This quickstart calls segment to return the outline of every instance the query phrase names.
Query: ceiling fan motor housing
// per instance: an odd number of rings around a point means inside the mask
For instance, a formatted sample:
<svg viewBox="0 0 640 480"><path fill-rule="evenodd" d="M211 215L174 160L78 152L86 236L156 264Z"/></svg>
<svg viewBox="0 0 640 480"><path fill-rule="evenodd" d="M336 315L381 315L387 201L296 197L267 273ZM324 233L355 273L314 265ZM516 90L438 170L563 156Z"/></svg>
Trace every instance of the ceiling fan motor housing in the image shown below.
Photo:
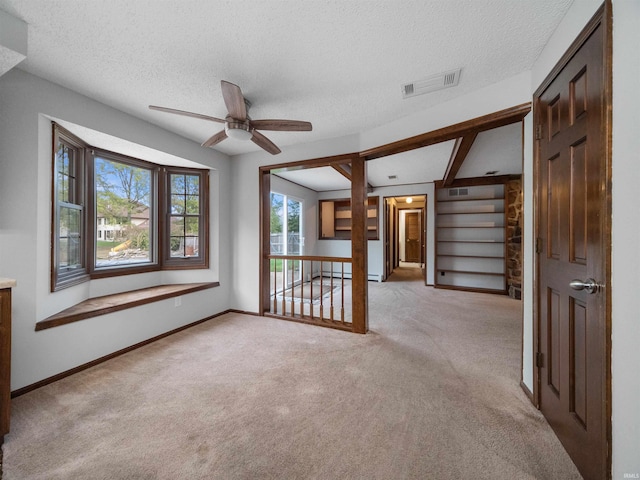
<svg viewBox="0 0 640 480"><path fill-rule="evenodd" d="M225 131L228 136L235 139L242 140L248 140L252 138L252 134L250 124L248 119L243 122L232 118L228 118L225 124Z"/></svg>

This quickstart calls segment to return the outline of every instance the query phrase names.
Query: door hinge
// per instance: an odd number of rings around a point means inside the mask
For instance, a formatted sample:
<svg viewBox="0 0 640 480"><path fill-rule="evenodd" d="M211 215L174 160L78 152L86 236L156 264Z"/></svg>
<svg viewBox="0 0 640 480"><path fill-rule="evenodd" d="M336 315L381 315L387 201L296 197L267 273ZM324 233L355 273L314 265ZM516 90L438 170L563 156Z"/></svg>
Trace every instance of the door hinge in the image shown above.
<svg viewBox="0 0 640 480"><path fill-rule="evenodd" d="M535 242L535 253L538 254L542 253L542 240L540 237L536 237Z"/></svg>
<svg viewBox="0 0 640 480"><path fill-rule="evenodd" d="M536 126L535 133L535 139L537 140L541 140L542 138L542 126L543 125L539 124Z"/></svg>
<svg viewBox="0 0 640 480"><path fill-rule="evenodd" d="M536 367L540 368L544 367L544 356L542 352L537 352L536 355Z"/></svg>

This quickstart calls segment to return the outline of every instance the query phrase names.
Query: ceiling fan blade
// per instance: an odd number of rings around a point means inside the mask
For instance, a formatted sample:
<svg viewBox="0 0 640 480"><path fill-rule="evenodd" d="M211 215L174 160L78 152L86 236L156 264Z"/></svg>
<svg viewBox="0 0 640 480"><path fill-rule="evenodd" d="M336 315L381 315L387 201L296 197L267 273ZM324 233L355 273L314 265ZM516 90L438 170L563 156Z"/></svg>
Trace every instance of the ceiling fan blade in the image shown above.
<svg viewBox="0 0 640 480"><path fill-rule="evenodd" d="M251 125L254 129L274 131L312 131L312 125L310 122L293 120L277 119L264 119L262 120L251 120Z"/></svg>
<svg viewBox="0 0 640 480"><path fill-rule="evenodd" d="M205 115L181 110L164 107L149 105L150 109L164 112L169 113L181 115L215 122L220 123L224 123L226 120L222 119Z"/></svg>
<svg viewBox="0 0 640 480"><path fill-rule="evenodd" d="M241 121L245 121L247 117L247 112L245 100L242 94L240 87L232 83L222 80L221 83L222 94L230 116L235 119Z"/></svg>
<svg viewBox="0 0 640 480"><path fill-rule="evenodd" d="M254 143L273 155L279 154L281 151L273 142L266 137L254 129L253 134L251 139Z"/></svg>
<svg viewBox="0 0 640 480"><path fill-rule="evenodd" d="M218 143L227 138L227 135L224 129L221 131L215 134L204 142L203 142L201 146L204 147L210 147L217 144Z"/></svg>

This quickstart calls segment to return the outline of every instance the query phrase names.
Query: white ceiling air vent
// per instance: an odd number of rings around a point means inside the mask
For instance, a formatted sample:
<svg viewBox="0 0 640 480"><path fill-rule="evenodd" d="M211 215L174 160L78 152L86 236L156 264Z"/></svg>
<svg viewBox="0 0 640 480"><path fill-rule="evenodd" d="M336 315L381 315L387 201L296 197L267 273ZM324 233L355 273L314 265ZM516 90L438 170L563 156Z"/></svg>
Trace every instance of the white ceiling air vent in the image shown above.
<svg viewBox="0 0 640 480"><path fill-rule="evenodd" d="M402 90L403 98L407 98L440 90L458 85L461 71L461 67L460 69L453 70L430 76L426 78L403 85Z"/></svg>

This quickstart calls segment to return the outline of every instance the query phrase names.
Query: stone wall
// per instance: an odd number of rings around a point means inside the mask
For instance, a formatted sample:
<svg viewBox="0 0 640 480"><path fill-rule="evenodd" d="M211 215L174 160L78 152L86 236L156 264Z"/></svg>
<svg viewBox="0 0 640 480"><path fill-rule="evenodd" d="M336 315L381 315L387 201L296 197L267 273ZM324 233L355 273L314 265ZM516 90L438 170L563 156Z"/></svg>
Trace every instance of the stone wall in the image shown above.
<svg viewBox="0 0 640 480"><path fill-rule="evenodd" d="M506 190L507 223L506 242L507 290L510 297L517 299L521 299L522 280L522 235L523 213L523 200L522 183L521 178L509 181L505 186Z"/></svg>

